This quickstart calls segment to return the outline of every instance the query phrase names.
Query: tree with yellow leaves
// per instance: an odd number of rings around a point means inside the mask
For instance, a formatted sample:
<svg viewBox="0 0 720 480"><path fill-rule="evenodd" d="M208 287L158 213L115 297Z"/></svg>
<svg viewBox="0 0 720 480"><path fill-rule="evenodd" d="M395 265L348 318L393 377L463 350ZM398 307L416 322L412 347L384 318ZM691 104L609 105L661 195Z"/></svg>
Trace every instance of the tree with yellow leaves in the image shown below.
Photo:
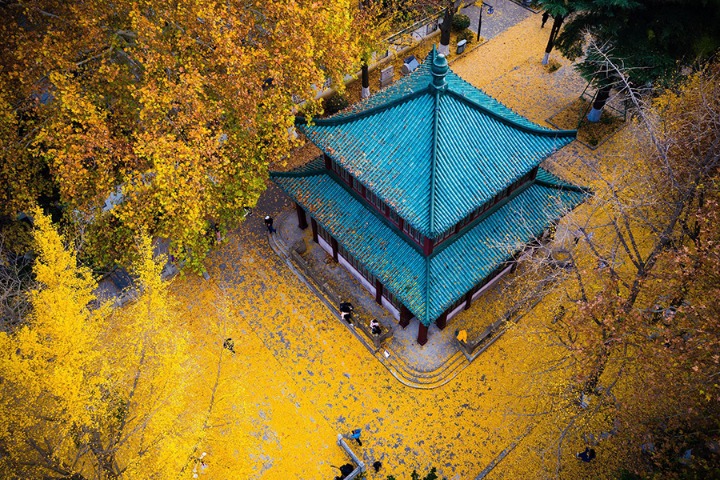
<svg viewBox="0 0 720 480"><path fill-rule="evenodd" d="M690 471L699 478L717 472L718 455L712 451L720 412L717 400L720 394L716 378L720 352L717 292L717 244L720 232L717 227L718 181L720 174L720 82L720 66L715 63L688 78L673 91L663 92L646 104L627 87L637 104L637 118L629 128L631 139L621 158L606 158L585 165L595 193L586 206L566 218L555 243L567 257L567 268L553 271L561 287L555 296L559 308L547 328L549 337L564 353L533 372L543 391L537 394L544 411L552 413L558 430L551 434L554 473L561 478L566 447L576 442L599 443L622 468L644 475L663 473L663 478ZM542 380L549 372L566 371L568 381L544 385ZM557 267L556 259L541 258L540 267ZM691 449L694 457L680 466L679 460ZM618 67L614 73L629 83Z"/></svg>
<svg viewBox="0 0 720 480"><path fill-rule="evenodd" d="M342 77L356 66L361 52L352 31L353 12L349 0L276 2L214 0L163 2L121 0L111 3L95 0L80 3L41 0L30 2L3 2L0 12L6 20L0 27L4 41L0 49L0 132L4 132L0 168L2 214L14 216L38 199L63 211L65 220L75 226L87 252L101 265L129 260L136 234L144 227L150 236L170 238L174 255L196 269L212 243L211 222L226 230L239 224L243 206L253 206L265 187L268 162L281 160L295 143L289 133L299 101L308 114L317 112L316 90L328 77L342 90Z"/></svg>
<svg viewBox="0 0 720 480"><path fill-rule="evenodd" d="M103 307L92 311L87 306L95 299L92 292L95 286L89 269L77 266L75 255L65 250L61 238L51 227L50 220L38 211L36 215L37 228L36 241L38 256L35 267L35 274L40 287L31 292L32 313L25 324L13 333L0 332L0 386L2 393L0 397L0 445L5 453L0 461L0 470L4 477L35 477L40 473L66 477L78 470L77 443L87 443L91 440L81 427L94 425L97 419L108 413L105 407L102 390L105 362L98 348L100 336L100 320L106 311Z"/></svg>
<svg viewBox="0 0 720 480"><path fill-rule="evenodd" d="M36 209L36 238L38 257L35 270L39 287L31 293L32 313L23 325L14 332L0 332L0 414L4 420L0 428L0 474L5 478L168 478L178 476L197 460L199 448L211 451L220 459L223 451L222 442L229 441L236 447L243 444L244 433L223 424L221 440L213 433L228 409L234 408L226 384L228 352L220 345L211 351L207 369L194 361L189 352L187 330L165 283L160 279L164 258L155 258L149 237L141 237L135 273L137 277L137 299L125 308L112 311L106 306L97 306L93 291L97 287L87 268L78 266L75 254L65 249L62 238L52 227L48 218ZM243 472L246 456L237 454L223 461L235 472ZM242 391L238 385L232 385L233 391Z"/></svg>

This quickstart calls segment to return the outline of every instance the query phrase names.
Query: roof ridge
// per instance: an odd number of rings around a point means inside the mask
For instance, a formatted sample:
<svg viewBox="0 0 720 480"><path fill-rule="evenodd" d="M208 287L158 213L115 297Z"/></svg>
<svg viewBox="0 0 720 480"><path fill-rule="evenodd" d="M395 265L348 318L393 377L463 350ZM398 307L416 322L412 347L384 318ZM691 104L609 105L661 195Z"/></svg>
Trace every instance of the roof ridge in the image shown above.
<svg viewBox="0 0 720 480"><path fill-rule="evenodd" d="M474 107L508 125L523 131L544 136L551 136L555 137L562 136L577 136L577 130L568 130L552 129L540 126L532 127L521 123L513 119L507 117L467 97L461 93L456 91L448 84L447 91L454 97L472 107ZM518 113L510 109L514 114Z"/></svg>
<svg viewBox="0 0 720 480"><path fill-rule="evenodd" d="M433 112L433 123L432 138L431 142L432 146L432 151L430 165L430 186L429 209L428 213L429 219L429 226L428 230L431 232L434 231L434 218L436 187L436 171L438 138L439 106L439 102L440 90L435 90L434 99L435 104Z"/></svg>
<svg viewBox="0 0 720 480"><path fill-rule="evenodd" d="M433 232L435 229L435 218L434 218L436 190L436 168L438 157L438 132L440 109L440 96L447 88L447 84L445 77L450 70L444 55L438 55L434 44L432 49L428 56L430 60L433 78L428 87L434 89L434 94L433 98L434 102L433 118L432 139L431 138L432 150L430 164L430 187L428 232Z"/></svg>
<svg viewBox="0 0 720 480"><path fill-rule="evenodd" d="M332 126L346 123L387 110L394 107L411 101L424 94L428 91L429 86L422 89L392 100L386 103L379 105L360 111L337 117L333 116L328 118L314 119L311 118L312 124L320 126ZM295 116L295 125L307 125L308 121L306 117L300 116Z"/></svg>

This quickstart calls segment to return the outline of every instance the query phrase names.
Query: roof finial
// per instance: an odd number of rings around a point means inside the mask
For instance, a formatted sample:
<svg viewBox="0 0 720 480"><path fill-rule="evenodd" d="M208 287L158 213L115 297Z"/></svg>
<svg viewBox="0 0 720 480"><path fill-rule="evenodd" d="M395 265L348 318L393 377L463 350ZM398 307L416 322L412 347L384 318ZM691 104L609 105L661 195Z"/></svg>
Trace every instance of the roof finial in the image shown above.
<svg viewBox="0 0 720 480"><path fill-rule="evenodd" d="M437 89L442 89L446 86L446 82L445 77L449 69L447 60L443 54L435 54L433 60L431 67L431 71L433 76L433 86Z"/></svg>

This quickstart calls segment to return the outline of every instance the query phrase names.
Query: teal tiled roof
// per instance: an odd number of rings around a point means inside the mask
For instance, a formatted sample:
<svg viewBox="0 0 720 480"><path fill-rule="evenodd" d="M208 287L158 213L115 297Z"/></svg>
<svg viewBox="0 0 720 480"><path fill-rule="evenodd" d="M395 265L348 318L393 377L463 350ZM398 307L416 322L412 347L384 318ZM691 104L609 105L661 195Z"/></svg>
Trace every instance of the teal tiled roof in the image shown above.
<svg viewBox="0 0 720 480"><path fill-rule="evenodd" d="M428 325L442 314L447 308L540 233L552 222L583 201L586 194L584 190L561 181L542 169L537 182L519 191L467 227L461 234L439 245L431 256L426 257L401 233L384 219L368 208L356 194L335 180L333 175L319 169L311 171L272 174L273 180L307 211L356 258L360 260L423 324Z"/></svg>
<svg viewBox="0 0 720 480"><path fill-rule="evenodd" d="M311 140L396 211L401 217L426 236L435 238L539 164L545 157L575 139L575 132L551 130L536 125L501 104L448 70L445 76L446 87L437 89L432 86L432 63L440 59L433 50L424 63L413 73L347 111L328 119L316 120L312 126L299 119L297 124Z"/></svg>

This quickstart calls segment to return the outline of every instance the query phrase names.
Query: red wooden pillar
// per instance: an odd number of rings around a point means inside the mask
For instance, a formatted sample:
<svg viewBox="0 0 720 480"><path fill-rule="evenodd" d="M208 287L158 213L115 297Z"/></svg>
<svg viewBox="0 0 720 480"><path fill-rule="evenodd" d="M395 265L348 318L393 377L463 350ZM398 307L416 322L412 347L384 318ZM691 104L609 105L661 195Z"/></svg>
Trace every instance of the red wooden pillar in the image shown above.
<svg viewBox="0 0 720 480"><path fill-rule="evenodd" d="M333 237L331 237L331 242L332 255L333 259L335 262L339 262L338 253L338 244L337 240Z"/></svg>
<svg viewBox="0 0 720 480"><path fill-rule="evenodd" d="M433 243L432 239L428 238L429 237L424 237L423 246L423 252L425 256L428 256L432 254L434 246Z"/></svg>
<svg viewBox="0 0 720 480"><path fill-rule="evenodd" d="M312 236L312 238L314 242L319 243L318 234L318 226L316 220L313 218L311 218Z"/></svg>
<svg viewBox="0 0 720 480"><path fill-rule="evenodd" d="M412 314L407 307L403 304L401 304L400 315L400 320L399 325L403 328L407 327L409 324L412 317Z"/></svg>
<svg viewBox="0 0 720 480"><path fill-rule="evenodd" d="M473 292L471 289L465 296L465 301L466 303L464 309L466 310L470 308L472 302L472 298Z"/></svg>
<svg viewBox="0 0 720 480"><path fill-rule="evenodd" d="M437 326L440 330L442 330L446 327L447 319L447 311L445 311L435 322Z"/></svg>
<svg viewBox="0 0 720 480"><path fill-rule="evenodd" d="M418 322L418 332L417 341L421 346L426 344L428 340L428 327L423 324L420 322Z"/></svg>
<svg viewBox="0 0 720 480"><path fill-rule="evenodd" d="M380 281L379 279L375 279L375 290L376 288L375 299L376 303L382 305L382 301L383 285Z"/></svg>
<svg viewBox="0 0 720 480"><path fill-rule="evenodd" d="M306 215L306 214L303 208L297 203L295 203L296 213L297 211L298 223L298 227L301 229L306 229L308 226Z"/></svg>

